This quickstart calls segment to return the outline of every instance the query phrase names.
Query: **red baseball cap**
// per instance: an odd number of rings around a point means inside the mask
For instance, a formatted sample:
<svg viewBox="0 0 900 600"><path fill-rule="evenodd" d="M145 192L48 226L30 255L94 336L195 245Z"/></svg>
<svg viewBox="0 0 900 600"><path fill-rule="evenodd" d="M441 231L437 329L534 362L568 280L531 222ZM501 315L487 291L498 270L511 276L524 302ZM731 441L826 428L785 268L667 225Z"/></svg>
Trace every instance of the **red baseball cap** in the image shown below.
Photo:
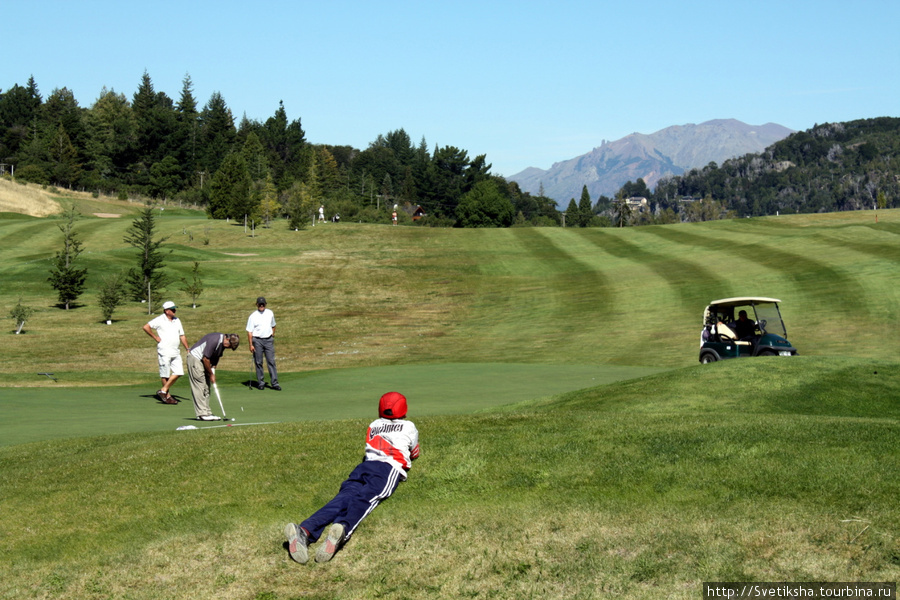
<svg viewBox="0 0 900 600"><path fill-rule="evenodd" d="M407 400L405 396L397 392L390 392L385 394L380 398L379 407L379 416L383 418L392 419L397 419L404 418L407 413Z"/></svg>

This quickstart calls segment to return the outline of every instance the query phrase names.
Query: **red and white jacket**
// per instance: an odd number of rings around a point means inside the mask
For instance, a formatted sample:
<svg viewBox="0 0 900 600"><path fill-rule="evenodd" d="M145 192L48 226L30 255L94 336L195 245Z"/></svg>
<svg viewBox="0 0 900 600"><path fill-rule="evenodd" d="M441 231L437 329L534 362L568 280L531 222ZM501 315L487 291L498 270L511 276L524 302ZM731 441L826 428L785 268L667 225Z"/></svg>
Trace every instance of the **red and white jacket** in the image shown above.
<svg viewBox="0 0 900 600"><path fill-rule="evenodd" d="M405 419L391 419L379 418L370 424L367 433L365 460L387 462L399 471L401 479L405 480L407 476L406 472L410 470L412 461L418 458L420 452L417 429L413 422Z"/></svg>

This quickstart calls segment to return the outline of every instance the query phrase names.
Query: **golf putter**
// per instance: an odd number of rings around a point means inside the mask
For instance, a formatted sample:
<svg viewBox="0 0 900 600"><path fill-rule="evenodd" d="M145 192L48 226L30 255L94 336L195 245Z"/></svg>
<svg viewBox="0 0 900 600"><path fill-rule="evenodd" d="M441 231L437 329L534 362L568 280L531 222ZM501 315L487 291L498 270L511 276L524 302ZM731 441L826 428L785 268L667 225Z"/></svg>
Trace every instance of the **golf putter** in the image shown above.
<svg viewBox="0 0 900 600"><path fill-rule="evenodd" d="M212 384L221 409L223 414L223 420L229 420L226 415L225 411L218 388L217 383ZM213 368L213 374L215 374L215 370Z"/></svg>
<svg viewBox="0 0 900 600"><path fill-rule="evenodd" d="M215 383L214 382L213 387L214 390L222 411L223 415L223 420L228 420L227 418L218 388L217 384Z"/></svg>

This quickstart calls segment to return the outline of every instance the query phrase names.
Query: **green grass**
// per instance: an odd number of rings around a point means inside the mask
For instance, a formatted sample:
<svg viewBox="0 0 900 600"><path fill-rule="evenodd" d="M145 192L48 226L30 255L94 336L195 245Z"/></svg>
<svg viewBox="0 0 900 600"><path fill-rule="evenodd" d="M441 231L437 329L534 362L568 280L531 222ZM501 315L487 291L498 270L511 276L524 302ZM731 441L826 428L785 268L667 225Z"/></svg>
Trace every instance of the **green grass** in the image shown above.
<svg viewBox="0 0 900 600"><path fill-rule="evenodd" d="M159 231L168 237L168 269L174 280L188 276L194 261L200 261L205 289L196 310L189 308L188 299L175 283L164 296L178 301L190 342L211 331L242 331L257 295L266 295L278 319L279 360L283 372L386 365L455 362L648 365L680 368L694 364L703 306L711 299L735 295L765 295L781 298L790 339L803 355L879 357L900 352L898 337L884 334L884 325L900 320L900 292L895 284L900 255L900 211L880 211L877 225L868 213L788 217L625 229L572 229L444 230L341 223L292 232L281 223L252 237L239 225L181 216L162 216ZM49 260L61 242L55 219L0 219L0 278L13 284L0 287L0 309L5 315L19 299L36 310L21 336L8 337L7 350L0 357L3 385L36 385L32 371L90 372L96 384L131 384L150 381L155 368L152 343L139 329L149 318L145 304L130 303L117 311L112 325L101 324L95 294L102 276L132 266L135 252L121 241L131 219L86 218L77 225L84 241L83 265L89 269L88 290L75 310L61 311L47 283ZM24 369L19 356L28 356L34 368Z"/></svg>
<svg viewBox="0 0 900 600"><path fill-rule="evenodd" d="M238 427L248 424L371 417L375 414L372 401L387 391L398 388L414 401L419 415L468 414L504 405L658 372L656 368L582 365L529 365L501 363L409 365L352 368L279 375L283 392L251 390L250 356L227 353L222 361L223 366L242 362L248 368L243 372L220 370L217 377L227 416L235 418ZM185 425L197 425L186 378L177 382L171 392L183 402L177 406L162 405L154 396L158 385L91 387L68 387L61 383L84 375L75 373L56 373L57 382L35 374L35 379L43 379L42 386L6 390L0 398L0 446L45 440L129 432L170 431ZM219 414L217 399L213 397L211 405Z"/></svg>
<svg viewBox="0 0 900 600"><path fill-rule="evenodd" d="M366 419L306 422L191 432L160 432L32 443L0 449L1 597L112 598L460 598L592 598L613 594L634 598L696 598L702 581L895 581L900 573L897 443L900 387L896 361L804 358L739 361L670 371L476 415L416 416L424 449L406 484L365 521L350 544L328 565L296 566L281 548L280 532L285 521L302 519L330 497L360 456ZM722 393L722 381L750 381Z"/></svg>
<svg viewBox="0 0 900 600"><path fill-rule="evenodd" d="M0 361L0 598L218 598L281 600L300 598L696 598L703 581L896 581L900 575L897 442L900 425L900 342L890 329L897 320L900 211L841 213L628 229L440 230L341 223L292 233L282 226L251 237L241 227L171 210L161 218L172 274L186 277L194 260L201 261L206 289L197 309L180 309L191 342L209 331L242 331L256 295L266 295L279 320L277 344L285 392L252 393L244 387L251 365L245 347L223 357L221 376L225 407L243 423L276 421L267 425L174 431L192 415L189 402L165 407L148 397L157 387L153 343L140 329L149 317L137 302L121 308L113 325L101 325L92 290L72 312L59 310L45 280L60 237L54 219L0 218L0 308L5 314L20 297L37 311L20 336L8 333ZM284 522L302 519L332 496L361 455L364 431L379 395L390 388L406 392L424 449L407 482L364 522L350 544L328 565L294 565L281 547ZM696 363L702 308L710 299L744 294L779 297L797 359L748 359L701 366ZM92 286L105 274L131 265L133 252L121 240L131 218L80 221ZM184 308L187 299L173 288L170 295ZM187 383L179 382L175 393L187 398Z"/></svg>

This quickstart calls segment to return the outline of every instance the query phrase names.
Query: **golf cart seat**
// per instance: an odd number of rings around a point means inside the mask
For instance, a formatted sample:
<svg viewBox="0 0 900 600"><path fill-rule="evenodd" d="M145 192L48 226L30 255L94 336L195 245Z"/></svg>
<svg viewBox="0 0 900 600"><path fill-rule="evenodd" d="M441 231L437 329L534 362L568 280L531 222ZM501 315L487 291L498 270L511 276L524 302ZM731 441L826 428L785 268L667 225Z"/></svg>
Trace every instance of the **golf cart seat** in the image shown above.
<svg viewBox="0 0 900 600"><path fill-rule="evenodd" d="M720 339L732 341L737 345L752 345L749 341L738 340L738 337L733 330L722 322L718 322L716 325L716 332L720 337Z"/></svg>

